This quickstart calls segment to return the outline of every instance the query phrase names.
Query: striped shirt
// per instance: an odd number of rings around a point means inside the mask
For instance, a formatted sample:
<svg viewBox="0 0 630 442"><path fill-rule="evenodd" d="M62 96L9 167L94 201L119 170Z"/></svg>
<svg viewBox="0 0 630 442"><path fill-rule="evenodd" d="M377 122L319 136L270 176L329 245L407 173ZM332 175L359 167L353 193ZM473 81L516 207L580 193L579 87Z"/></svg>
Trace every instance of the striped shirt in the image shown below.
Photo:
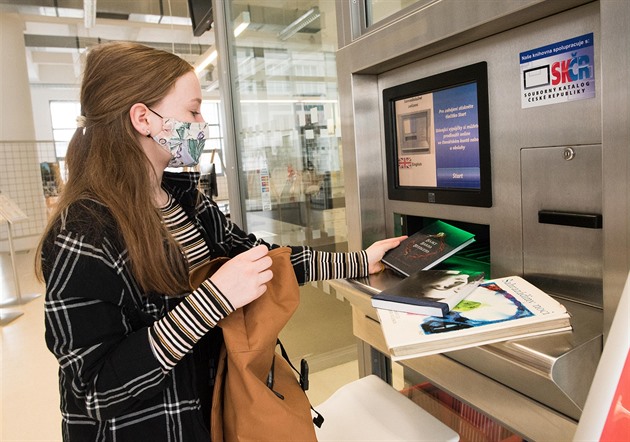
<svg viewBox="0 0 630 442"><path fill-rule="evenodd" d="M167 229L173 236L179 244L183 251L191 272L205 262L210 256L210 251L199 231L195 227L182 208L170 194L168 194L168 200L165 206L160 209L162 214L163 222Z"/></svg>
<svg viewBox="0 0 630 442"><path fill-rule="evenodd" d="M157 358L165 371L172 369L177 363L208 330L216 325L218 321L234 310L229 301L211 281L208 279L162 320L158 321L150 331L150 341ZM210 256L210 252L199 230L176 201L170 194L167 203L161 210L164 224L179 244L187 260L190 272L204 263ZM313 277L317 280L334 279L344 276L349 277L360 276L367 260L363 253L336 253L307 250L311 256L309 264L309 277ZM365 263L360 259L365 257Z"/></svg>

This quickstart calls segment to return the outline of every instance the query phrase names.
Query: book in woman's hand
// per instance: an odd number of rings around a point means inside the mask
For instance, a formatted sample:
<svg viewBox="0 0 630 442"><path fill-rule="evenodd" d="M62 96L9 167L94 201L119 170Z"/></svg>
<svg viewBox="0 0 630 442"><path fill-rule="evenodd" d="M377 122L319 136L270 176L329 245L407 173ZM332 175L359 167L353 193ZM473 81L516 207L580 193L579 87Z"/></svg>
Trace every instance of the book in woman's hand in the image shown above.
<svg viewBox="0 0 630 442"><path fill-rule="evenodd" d="M475 289L484 278L483 272L473 276L455 271L447 270L421 270L403 279L395 285L387 288L378 294L373 295L371 301L373 307L378 308L440 317L444 316Z"/></svg>
<svg viewBox="0 0 630 442"><path fill-rule="evenodd" d="M419 270L428 270L470 244L475 241L475 235L442 221L436 221L408 237L395 248L388 251L383 258L382 262L403 275L407 276Z"/></svg>

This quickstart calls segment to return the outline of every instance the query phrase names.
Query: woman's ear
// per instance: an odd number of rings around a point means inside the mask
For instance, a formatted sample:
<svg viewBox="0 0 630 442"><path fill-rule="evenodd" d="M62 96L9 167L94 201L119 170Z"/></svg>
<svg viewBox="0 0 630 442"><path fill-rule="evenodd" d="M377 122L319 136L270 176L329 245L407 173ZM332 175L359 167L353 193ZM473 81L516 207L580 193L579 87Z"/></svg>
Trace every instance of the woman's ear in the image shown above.
<svg viewBox="0 0 630 442"><path fill-rule="evenodd" d="M148 118L149 111L146 105L142 103L135 103L130 109L129 113L132 124L138 133L142 136L150 136L152 132L150 122Z"/></svg>

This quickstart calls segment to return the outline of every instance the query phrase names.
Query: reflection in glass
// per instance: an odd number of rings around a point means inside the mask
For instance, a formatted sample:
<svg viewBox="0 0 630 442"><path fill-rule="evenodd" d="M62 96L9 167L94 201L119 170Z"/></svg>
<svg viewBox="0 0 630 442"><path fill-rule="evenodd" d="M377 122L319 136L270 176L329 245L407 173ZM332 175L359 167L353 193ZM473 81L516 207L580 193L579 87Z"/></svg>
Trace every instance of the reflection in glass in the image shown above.
<svg viewBox="0 0 630 442"><path fill-rule="evenodd" d="M331 250L346 250L345 202L343 186L335 53L337 44L334 1L295 2L296 9L281 8L277 1L267 0L258 2L232 1L229 10L233 27L237 26L237 18L245 11L249 12L250 25L232 41L231 52L235 57L230 64L235 87L234 98L241 195L244 208L244 222L246 229L274 243L298 245L303 244Z"/></svg>
<svg viewBox="0 0 630 442"><path fill-rule="evenodd" d="M368 27L379 22L404 9L422 0L365 0L366 22L366 27Z"/></svg>

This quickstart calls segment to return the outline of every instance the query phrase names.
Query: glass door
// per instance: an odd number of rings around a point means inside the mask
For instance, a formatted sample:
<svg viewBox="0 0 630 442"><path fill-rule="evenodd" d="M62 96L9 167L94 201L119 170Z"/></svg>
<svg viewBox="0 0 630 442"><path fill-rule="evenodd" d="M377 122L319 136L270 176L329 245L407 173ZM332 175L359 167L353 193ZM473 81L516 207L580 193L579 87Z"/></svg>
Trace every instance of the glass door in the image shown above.
<svg viewBox="0 0 630 442"><path fill-rule="evenodd" d="M283 1L273 0L257 1L235 0L226 4L226 12L230 19L228 35L236 35L229 46L233 111L235 118L236 145L244 228L271 242L296 245L303 244L330 250L346 250L345 202L343 184L335 54L337 48L335 1ZM242 32L236 32L244 17L248 17L248 24Z"/></svg>
<svg viewBox="0 0 630 442"><path fill-rule="evenodd" d="M307 245L324 251L347 251L347 231L335 52L337 47L336 0L260 0L256 1L234 0L215 4L219 15L216 30L227 42L226 46L219 45L219 69L223 72L222 96L226 102L226 154L236 166L226 165L239 180L232 178L228 181L238 185L239 214L233 219L246 230L272 243L283 245ZM341 375L336 373L327 384L331 387L340 386L358 377L357 349L352 330L351 307L331 294L328 284L314 283L302 286L300 306L282 332L281 338L292 359L307 357L311 373L333 367L347 370ZM230 195L231 206L236 204L232 189Z"/></svg>

